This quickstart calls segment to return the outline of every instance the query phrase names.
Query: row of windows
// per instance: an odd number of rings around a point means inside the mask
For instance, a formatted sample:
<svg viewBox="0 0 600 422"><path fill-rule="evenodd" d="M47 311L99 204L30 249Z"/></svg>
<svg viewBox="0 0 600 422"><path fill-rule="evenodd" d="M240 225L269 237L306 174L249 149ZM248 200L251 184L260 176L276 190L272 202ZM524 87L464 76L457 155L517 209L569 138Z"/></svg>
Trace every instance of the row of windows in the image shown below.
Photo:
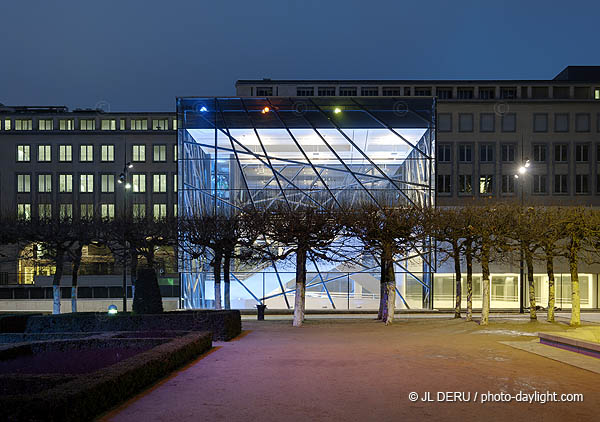
<svg viewBox="0 0 600 422"><path fill-rule="evenodd" d="M479 132L489 133L496 132L496 113L479 113ZM571 115L568 113L555 113L553 129L555 133L563 133L571 131ZM574 128L576 132L591 132L591 117L590 113L575 113L574 118ZM516 132L517 128L517 124L516 113L503 113L500 118L500 132ZM458 113L458 132L474 132L474 113ZM534 113L532 132L549 132L549 117L548 113ZM437 130L441 132L449 132L453 131L453 117L452 113L438 113ZM596 130L600 132L600 113L597 116L597 126Z"/></svg>
<svg viewBox="0 0 600 422"><path fill-rule="evenodd" d="M86 118L81 118L77 119L72 118L64 119L58 119L58 125L53 118L42 118L36 119L37 126L34 125L34 120L30 118L26 119L18 119L5 118L0 120L0 129L22 131L31 131L34 127L40 131L49 131L57 129L61 131L72 131L77 129L83 131L94 131L99 129L103 131L130 130L146 130L150 129L156 131L169 130L169 120L171 120L171 130L177 130L177 120L165 118L159 119L129 119L129 126L127 126L127 119L100 119L98 124L98 119Z"/></svg>
<svg viewBox="0 0 600 422"><path fill-rule="evenodd" d="M31 162L31 145L25 144L16 145L16 162ZM37 147L37 162L52 162L52 145L40 144ZM94 162L94 145L85 144L79 146L79 162ZM109 144L100 146L100 162L114 162L115 158L115 145ZM72 162L73 158L73 146L66 144L64 145L58 145L58 162ZM152 156L153 162L167 162L167 145L152 145ZM140 144L138 145L132 145L132 162L146 162L146 145ZM173 145L173 161L177 161L177 145Z"/></svg>
<svg viewBox="0 0 600 422"><path fill-rule="evenodd" d="M111 219L115 217L115 203L103 203L96 207L91 203L83 203L79 205L79 216L82 218L93 218L96 212L100 217ZM32 203L17 203L17 217L24 219L30 219L32 216ZM154 203L151 208L153 217L157 219L168 217L166 203ZM38 217L43 218L53 218L53 206L49 203L41 203L37 205ZM73 218L73 212L74 208L73 204L67 203L58 204L58 217L63 218ZM138 218L143 218L147 216L146 204L134 203L131 210L132 216ZM177 204L173 204L173 216L177 216Z"/></svg>
<svg viewBox="0 0 600 422"><path fill-rule="evenodd" d="M339 86L338 96L413 96L436 96L440 99L481 99L485 100L500 99L552 99L592 99L600 100L600 87L592 88L586 86L580 87L573 87L573 93L570 86L555 86L551 91L549 86L504 86L498 87L494 86L478 87L477 91L474 87L442 87L420 86L413 87L387 86L380 87L376 86L359 87L353 86ZM325 96L336 96L336 86L320 86L316 87L312 86L297 86L296 91L297 96ZM256 96L268 96L279 95L273 87L256 87Z"/></svg>
<svg viewBox="0 0 600 422"><path fill-rule="evenodd" d="M131 175L130 189L135 193L145 193L147 188L147 179L152 181L152 192L157 193L167 193L167 174L151 174L151 178L145 174L135 173ZM53 174L37 174L37 192L42 193L51 193L53 190ZM94 193L95 174L79 174L79 187L78 191L81 193ZM30 193L32 189L32 175L28 174L16 174L16 188L18 193ZM74 174L58 174L58 193L73 193L73 188ZM100 174L100 192L105 193L114 193L116 177L114 174ZM177 192L177 176L175 173L172 177L173 192Z"/></svg>
<svg viewBox="0 0 600 422"><path fill-rule="evenodd" d="M457 186L457 193L461 195L472 195L478 187L478 193L485 195L493 195L495 186L494 175L480 175L478 186L474 186L473 183L473 176L469 174L458 175ZM548 179L546 175L533 174L531 180L531 191L535 194L548 194L548 189L547 183ZM569 175L565 174L554 175L553 194L569 194ZM587 174L577 174L575 177L575 194L590 194L590 176ZM501 181L500 190L502 194L515 194L515 184L520 181L513 175L501 175ZM452 175L438 175L436 188L439 194L452 194ZM596 193L600 194L600 174L597 176Z"/></svg>
<svg viewBox="0 0 600 422"><path fill-rule="evenodd" d="M542 163L547 161L549 155L548 150L553 151L553 161L559 163L569 161L569 144L562 144L562 143L551 146L544 144L534 144L532 147L533 161ZM479 162L484 163L495 162L495 144L485 144L479 144ZM580 163L589 162L591 158L590 150L591 144L575 144L575 161ZM471 144L458 144L458 161L464 163L468 163L473 161L473 152L474 146ZM437 148L437 161L441 163L447 163L452 162L452 144L440 144ZM501 162L515 162L515 158L516 144L500 144ZM600 163L600 144L596 144L596 160Z"/></svg>

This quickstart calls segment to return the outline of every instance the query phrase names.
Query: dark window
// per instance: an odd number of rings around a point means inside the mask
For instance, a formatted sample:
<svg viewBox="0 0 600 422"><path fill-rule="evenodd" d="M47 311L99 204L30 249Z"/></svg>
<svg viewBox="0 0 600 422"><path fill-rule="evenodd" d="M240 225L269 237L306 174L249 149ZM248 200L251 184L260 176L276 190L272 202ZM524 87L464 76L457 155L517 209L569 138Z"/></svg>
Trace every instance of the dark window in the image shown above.
<svg viewBox="0 0 600 422"><path fill-rule="evenodd" d="M536 86L532 87L532 98L535 99L544 99L548 98L548 87L541 87Z"/></svg>
<svg viewBox="0 0 600 422"><path fill-rule="evenodd" d="M554 146L554 161L559 162L567 162L568 158L568 145L566 144L558 144Z"/></svg>
<svg viewBox="0 0 600 422"><path fill-rule="evenodd" d="M459 132L472 132L473 130L473 114L467 113L460 113L459 116Z"/></svg>
<svg viewBox="0 0 600 422"><path fill-rule="evenodd" d="M465 88L467 87L459 88L461 87L457 88L457 98L460 99L473 99L474 95L474 89L472 88Z"/></svg>
<svg viewBox="0 0 600 422"><path fill-rule="evenodd" d="M515 158L515 146L512 144L503 144L502 147L502 161L505 162L514 162Z"/></svg>
<svg viewBox="0 0 600 422"><path fill-rule="evenodd" d="M271 87L256 87L256 96L273 96L273 88Z"/></svg>
<svg viewBox="0 0 600 422"><path fill-rule="evenodd" d="M472 160L472 145L462 144L460 145L459 146L459 161L462 162L471 162Z"/></svg>
<svg viewBox="0 0 600 422"><path fill-rule="evenodd" d="M518 96L516 94L517 90L516 87L501 87L500 90L500 98L505 99L514 99Z"/></svg>
<svg viewBox="0 0 600 422"><path fill-rule="evenodd" d="M437 180L437 189L438 193L444 193L448 194L451 193L451 176L449 175L438 175Z"/></svg>
<svg viewBox="0 0 600 422"><path fill-rule="evenodd" d="M402 96L402 91L400 87L383 87L382 90L382 95L385 96Z"/></svg>
<svg viewBox="0 0 600 422"><path fill-rule="evenodd" d="M362 88L361 89L361 96L378 96L379 94L379 89L376 87L364 87Z"/></svg>
<svg viewBox="0 0 600 422"><path fill-rule="evenodd" d="M502 193L507 194L516 192L515 191L515 176L513 175L502 175Z"/></svg>
<svg viewBox="0 0 600 422"><path fill-rule="evenodd" d="M554 128L555 132L568 132L569 130L569 114L567 113L556 113L555 116L555 123Z"/></svg>
<svg viewBox="0 0 600 422"><path fill-rule="evenodd" d="M335 96L335 92L336 88L334 87L318 87L318 96Z"/></svg>
<svg viewBox="0 0 600 422"><path fill-rule="evenodd" d="M451 145L447 144L440 144L438 147L437 154L438 162L450 162L451 160Z"/></svg>
<svg viewBox="0 0 600 422"><path fill-rule="evenodd" d="M567 175L555 175L554 192L560 194L564 194L568 193L568 180Z"/></svg>
<svg viewBox="0 0 600 422"><path fill-rule="evenodd" d="M299 96L314 96L314 88L312 87L299 87L298 86L296 95Z"/></svg>
<svg viewBox="0 0 600 422"><path fill-rule="evenodd" d="M438 116L437 129L441 132L448 132L452 131L452 114L450 113L439 113Z"/></svg>
<svg viewBox="0 0 600 422"><path fill-rule="evenodd" d="M502 115L502 132L515 132L516 130L516 114L514 113L506 113Z"/></svg>
<svg viewBox="0 0 600 422"><path fill-rule="evenodd" d="M494 146L489 144L483 144L485 145L480 145L480 162L493 162L494 160Z"/></svg>
<svg viewBox="0 0 600 422"><path fill-rule="evenodd" d="M546 145L534 145L533 147L533 151L534 161L539 162L545 162L546 160Z"/></svg>
<svg viewBox="0 0 600 422"><path fill-rule="evenodd" d="M440 99L452 99L452 88L438 88L436 89L437 97Z"/></svg>
<svg viewBox="0 0 600 422"><path fill-rule="evenodd" d="M533 192L536 193L546 193L546 175L539 175L535 174L537 175L533 175Z"/></svg>
<svg viewBox="0 0 600 422"><path fill-rule="evenodd" d="M568 99L570 95L570 90L568 86L562 87L555 86L553 89L553 97L556 99Z"/></svg>
<svg viewBox="0 0 600 422"><path fill-rule="evenodd" d="M576 116L575 124L575 128L577 132L589 132L590 130L590 114L588 113L577 113Z"/></svg>
<svg viewBox="0 0 600 422"><path fill-rule="evenodd" d="M480 87L479 90L479 98L482 99L494 99L495 97L495 87Z"/></svg>
<svg viewBox="0 0 600 422"><path fill-rule="evenodd" d="M357 88L353 87L340 87L339 90L339 95L342 96L356 96L357 94Z"/></svg>
<svg viewBox="0 0 600 422"><path fill-rule="evenodd" d="M589 145L583 144L580 144L576 145L576 161L579 162L585 162L589 161Z"/></svg>
<svg viewBox="0 0 600 422"><path fill-rule="evenodd" d="M576 193L581 194L585 194L589 193L588 186L588 175L586 174L577 174L576 177Z"/></svg>
<svg viewBox="0 0 600 422"><path fill-rule="evenodd" d="M548 128L548 115L545 113L534 113L534 118L533 131L536 132L546 132Z"/></svg>
<svg viewBox="0 0 600 422"><path fill-rule="evenodd" d="M431 88L425 87L416 87L415 90L415 96L431 96L432 90L431 92Z"/></svg>
<svg viewBox="0 0 600 422"><path fill-rule="evenodd" d="M472 194L472 175L468 174L469 175L459 175L459 193L466 194Z"/></svg>
<svg viewBox="0 0 600 422"><path fill-rule="evenodd" d="M411 96L411 88L409 87L405 87L404 90L404 96Z"/></svg>
<svg viewBox="0 0 600 422"><path fill-rule="evenodd" d="M491 113L481 113L480 116L480 132L494 132L495 130L495 114Z"/></svg>

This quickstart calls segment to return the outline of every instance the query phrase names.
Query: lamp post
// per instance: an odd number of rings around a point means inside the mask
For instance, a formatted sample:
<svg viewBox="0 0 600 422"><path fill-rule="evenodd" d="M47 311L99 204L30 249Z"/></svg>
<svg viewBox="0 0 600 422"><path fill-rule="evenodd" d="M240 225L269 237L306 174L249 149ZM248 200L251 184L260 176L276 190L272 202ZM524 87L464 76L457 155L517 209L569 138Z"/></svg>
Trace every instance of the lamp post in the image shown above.
<svg viewBox="0 0 600 422"><path fill-rule="evenodd" d="M123 193L123 212L124 222L126 222L127 210L127 192L131 189L131 185L128 180L129 170L134 167L131 162L125 162L124 166L123 171L119 176L118 183L123 185L124 188ZM126 280L127 272L127 266L128 252L127 243L125 237L125 229L123 229L123 279L122 283L123 289L123 312L127 312L127 284Z"/></svg>
<svg viewBox="0 0 600 422"><path fill-rule="evenodd" d="M522 242L520 242L520 279L519 306L519 312L524 314L524 291L525 287L524 278L524 262ZM530 165L530 159L525 159L521 166L518 169L518 173L514 177L521 180L520 187L520 203L521 209L524 205L524 177L527 172Z"/></svg>

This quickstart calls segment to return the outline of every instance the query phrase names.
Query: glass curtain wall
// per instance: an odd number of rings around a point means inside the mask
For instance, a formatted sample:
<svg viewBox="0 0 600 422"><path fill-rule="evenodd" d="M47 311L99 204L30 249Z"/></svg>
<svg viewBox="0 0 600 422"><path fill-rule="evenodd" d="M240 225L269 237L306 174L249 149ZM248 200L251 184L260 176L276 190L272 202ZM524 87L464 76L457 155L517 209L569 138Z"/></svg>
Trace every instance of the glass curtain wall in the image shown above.
<svg viewBox="0 0 600 422"><path fill-rule="evenodd" d="M177 99L178 121L178 206L179 216L230 214L249 206L268 208L283 205L291 207L309 206L318 207L372 203L382 207L411 204L426 207L434 206L435 102L433 98L367 98L363 97L263 98L206 98L186 97ZM374 260L368 258L358 264L318 262L309 259L307 282L307 309L376 308L379 294L379 269ZM295 279L294 267L295 257L291 256L285 261L266 262L250 267L244 263L234 262L232 267L231 302L233 308L252 308L261 302L272 308L290 308L293 303ZM432 250L429 244L404 256L396 256L398 306L414 308L430 307L430 291L432 275ZM214 306L213 278L209 255L196 260L182 252L180 259L183 308L206 308Z"/></svg>

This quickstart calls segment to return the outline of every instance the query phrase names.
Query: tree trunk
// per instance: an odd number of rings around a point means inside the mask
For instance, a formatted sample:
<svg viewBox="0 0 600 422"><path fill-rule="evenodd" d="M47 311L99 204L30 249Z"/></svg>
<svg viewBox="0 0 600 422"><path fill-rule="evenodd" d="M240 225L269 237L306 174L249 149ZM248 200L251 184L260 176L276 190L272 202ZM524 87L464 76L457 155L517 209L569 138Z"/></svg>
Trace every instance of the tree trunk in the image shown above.
<svg viewBox="0 0 600 422"><path fill-rule="evenodd" d="M73 258L72 267L72 277L71 300L71 304L72 312L75 313L77 312L77 294L78 278L78 274L80 266L82 254L82 246L79 246L76 250Z"/></svg>
<svg viewBox="0 0 600 422"><path fill-rule="evenodd" d="M215 256L213 264L214 284L214 291L215 301L214 308L218 310L222 309L221 306L221 269L222 253L215 253Z"/></svg>
<svg viewBox="0 0 600 422"><path fill-rule="evenodd" d="M571 277L572 299L571 319L570 324L572 326L580 326L580 295L578 275L578 257L577 255L579 246L577 242L572 239L569 251L569 264Z"/></svg>
<svg viewBox="0 0 600 422"><path fill-rule="evenodd" d="M481 318L480 325L488 325L489 321L490 301L490 282L489 261L489 257L490 251L489 246L486 245L482 247L481 263L482 269L482 303Z"/></svg>
<svg viewBox="0 0 600 422"><path fill-rule="evenodd" d="M461 278L460 255L460 250L457 242L453 242L452 246L453 248L453 253L454 265L456 281L456 292L455 303L454 318L461 318L461 312L462 290Z"/></svg>
<svg viewBox="0 0 600 422"><path fill-rule="evenodd" d="M554 322L555 318L554 314L555 304L555 283L553 265L553 257L546 252L546 260L548 279L549 280L548 287L548 305L547 322Z"/></svg>
<svg viewBox="0 0 600 422"><path fill-rule="evenodd" d="M132 300L135 300L135 285L137 277L138 258L138 254L136 249L131 247L130 252L130 258L131 262L130 267L130 280L132 292Z"/></svg>
<svg viewBox="0 0 600 422"><path fill-rule="evenodd" d="M380 294L379 307L377 319L382 320L383 318L384 310L386 306L386 281L387 273L386 269L387 263L382 252L381 260L380 283Z"/></svg>
<svg viewBox="0 0 600 422"><path fill-rule="evenodd" d="M530 320L537 320L536 304L535 295L534 275L533 262L533 257L531 252L529 248L525 248L525 259L527 266L528 283L529 297Z"/></svg>
<svg viewBox="0 0 600 422"><path fill-rule="evenodd" d="M466 257L467 273L466 285L467 287L467 310L466 321L472 321L473 317L473 306L472 302L473 292L473 285L472 276L473 272L472 255L472 248L469 243L466 248L465 257Z"/></svg>
<svg viewBox="0 0 600 422"><path fill-rule="evenodd" d="M391 291L392 295L392 300L395 300L395 294L394 268L392 253L392 247L388 244L384 244L381 257L382 269L383 270L381 284L383 293L380 300L381 314L381 319L384 323L389 324L388 322L390 310L390 283L393 282L394 286ZM393 320L393 313L391 319ZM393 312L393 306L391 311Z"/></svg>
<svg viewBox="0 0 600 422"><path fill-rule="evenodd" d="M386 289L386 313L384 316L384 321L385 325L390 325L393 321L395 310L395 277L393 261L390 261L387 266Z"/></svg>
<svg viewBox="0 0 600 422"><path fill-rule="evenodd" d="M303 247L299 246L296 255L296 285L294 311L293 326L300 327L304 323L305 303L306 271L307 250Z"/></svg>
<svg viewBox="0 0 600 422"><path fill-rule="evenodd" d="M61 304L60 283L62 276L63 272L64 256L64 251L58 249L55 263L56 267L53 279L53 314L61 314Z"/></svg>
<svg viewBox="0 0 600 422"><path fill-rule="evenodd" d="M224 309L230 309L230 272L231 258L231 254L227 253L224 256L224 265L223 269L224 275Z"/></svg>

